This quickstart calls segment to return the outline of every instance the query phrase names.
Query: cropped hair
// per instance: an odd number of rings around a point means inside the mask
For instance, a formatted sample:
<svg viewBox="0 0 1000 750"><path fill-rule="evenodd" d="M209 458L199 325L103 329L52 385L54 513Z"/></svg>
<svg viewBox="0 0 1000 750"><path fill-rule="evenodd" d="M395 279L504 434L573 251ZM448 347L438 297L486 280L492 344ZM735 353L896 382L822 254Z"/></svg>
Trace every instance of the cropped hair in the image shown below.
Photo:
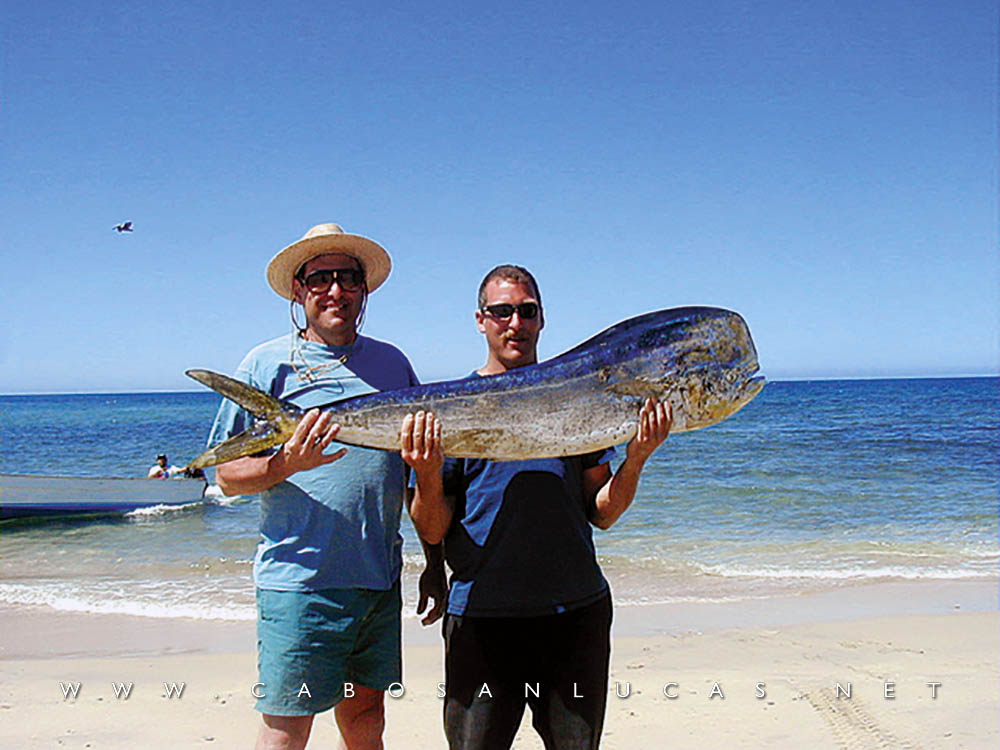
<svg viewBox="0 0 1000 750"><path fill-rule="evenodd" d="M495 267L486 274L479 287L478 294L478 309L482 309L487 303L486 286L494 279L500 279L530 285L534 291L534 295L541 309L542 303L540 291L536 280L528 270L521 266L509 264L504 264Z"/></svg>

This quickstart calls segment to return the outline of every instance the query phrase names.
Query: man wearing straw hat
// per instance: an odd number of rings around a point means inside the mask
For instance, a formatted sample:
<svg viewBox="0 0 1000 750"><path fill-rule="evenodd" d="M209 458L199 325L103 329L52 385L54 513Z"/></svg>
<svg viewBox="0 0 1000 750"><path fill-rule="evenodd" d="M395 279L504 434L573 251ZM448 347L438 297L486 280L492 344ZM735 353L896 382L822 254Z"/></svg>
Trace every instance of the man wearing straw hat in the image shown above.
<svg viewBox="0 0 1000 750"><path fill-rule="evenodd" d="M380 748L384 721L384 690L401 680L400 621L401 540L399 526L405 488L404 464L400 454L358 447L331 449L339 428L327 414L311 408L287 443L265 455L245 457L217 467L217 482L227 495L261 493L261 539L253 562L258 614L258 682L253 688L263 720L257 748L301 748L307 743L315 714L334 708L334 717L347 748ZM379 244L362 236L345 233L337 224L322 224L274 256L267 268L267 280L276 293L289 300L293 332L255 347L237 368L236 377L274 396L307 408L370 392L415 385L418 381L405 355L394 346L358 333L369 296L387 279L391 266L390 256ZM222 402L208 443L221 442L249 427L249 416L231 401ZM422 592L418 609L423 611L429 594L436 602L424 623L440 617L444 590L443 579ZM304 311L304 322L298 322L298 305Z"/></svg>

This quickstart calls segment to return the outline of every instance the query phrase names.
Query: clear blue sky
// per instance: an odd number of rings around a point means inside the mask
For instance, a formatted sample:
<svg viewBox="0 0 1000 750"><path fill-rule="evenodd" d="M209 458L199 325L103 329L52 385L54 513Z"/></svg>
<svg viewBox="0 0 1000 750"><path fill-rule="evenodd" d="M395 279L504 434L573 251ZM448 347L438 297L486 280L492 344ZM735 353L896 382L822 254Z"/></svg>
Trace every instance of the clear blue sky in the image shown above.
<svg viewBox="0 0 1000 750"><path fill-rule="evenodd" d="M0 392L200 389L182 373L194 365L230 372L252 345L288 331L287 306L264 283L266 260L316 223L332 221L384 243L396 262L389 282L372 296L365 331L403 347L423 379L461 377L485 359L472 316L478 280L497 262L521 262L538 276L548 314L540 354L550 357L621 319L650 310L689 304L715 305L741 311L755 336L764 373L772 379L996 373L1000 272L997 255L997 9L994 0L609 2L127 2L90 3L8 0L3 4L0 200ZM111 227L132 219L135 233L118 235Z"/></svg>

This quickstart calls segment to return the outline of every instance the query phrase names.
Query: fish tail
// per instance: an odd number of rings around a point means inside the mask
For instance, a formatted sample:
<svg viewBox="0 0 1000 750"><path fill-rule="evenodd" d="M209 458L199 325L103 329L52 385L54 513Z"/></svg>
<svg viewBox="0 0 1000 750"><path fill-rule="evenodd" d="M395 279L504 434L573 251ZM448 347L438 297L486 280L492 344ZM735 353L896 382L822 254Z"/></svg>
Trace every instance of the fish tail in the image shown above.
<svg viewBox="0 0 1000 750"><path fill-rule="evenodd" d="M259 420L246 430L224 442L209 448L188 464L187 469L201 469L259 453L284 442L291 436L301 418L301 411L293 405L285 403L254 387L228 376L208 370L191 369L186 374L236 403L251 413Z"/></svg>
<svg viewBox="0 0 1000 750"><path fill-rule="evenodd" d="M263 419L271 419L282 413L286 409L281 401L258 389L232 377L208 370L198 369L191 369L186 371L187 375L233 401L257 417Z"/></svg>

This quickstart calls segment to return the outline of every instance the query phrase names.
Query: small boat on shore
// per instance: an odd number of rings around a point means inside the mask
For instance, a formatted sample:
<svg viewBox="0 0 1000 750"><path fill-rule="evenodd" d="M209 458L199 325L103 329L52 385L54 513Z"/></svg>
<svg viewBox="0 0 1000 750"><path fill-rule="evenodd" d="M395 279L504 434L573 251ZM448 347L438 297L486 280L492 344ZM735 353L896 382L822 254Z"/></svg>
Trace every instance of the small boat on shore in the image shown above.
<svg viewBox="0 0 1000 750"><path fill-rule="evenodd" d="M174 506L200 502L206 495L210 495L209 486L204 479L161 479L79 477L6 474L0 474L0 521L21 518L46 517L65 517L89 514L112 514L159 506Z"/></svg>

